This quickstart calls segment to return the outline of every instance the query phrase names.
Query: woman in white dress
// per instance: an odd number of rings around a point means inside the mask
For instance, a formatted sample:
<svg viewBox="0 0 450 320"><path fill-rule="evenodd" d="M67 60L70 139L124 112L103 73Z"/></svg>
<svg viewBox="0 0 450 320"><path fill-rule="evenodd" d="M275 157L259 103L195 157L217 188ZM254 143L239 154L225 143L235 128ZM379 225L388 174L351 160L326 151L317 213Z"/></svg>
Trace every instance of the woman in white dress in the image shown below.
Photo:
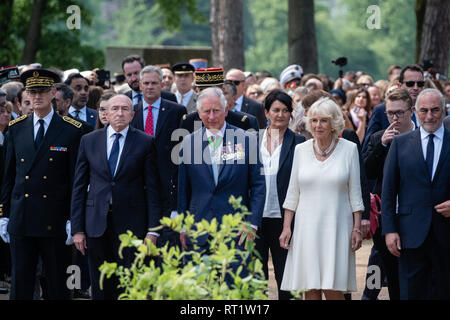
<svg viewBox="0 0 450 320"><path fill-rule="evenodd" d="M311 106L306 119L306 126L313 136L310 140L296 146L288 190L283 206L285 210L283 230L280 236L280 246L289 250L286 262L281 290L305 290L305 300L320 300L323 292L327 299L344 299L344 292L356 291L356 276L355 251L359 249L362 243L361 224L361 215L364 208L361 193L358 151L355 143L338 138L345 126L343 115L338 105L330 98L321 98ZM291 234L291 222L295 214L294 229Z"/></svg>

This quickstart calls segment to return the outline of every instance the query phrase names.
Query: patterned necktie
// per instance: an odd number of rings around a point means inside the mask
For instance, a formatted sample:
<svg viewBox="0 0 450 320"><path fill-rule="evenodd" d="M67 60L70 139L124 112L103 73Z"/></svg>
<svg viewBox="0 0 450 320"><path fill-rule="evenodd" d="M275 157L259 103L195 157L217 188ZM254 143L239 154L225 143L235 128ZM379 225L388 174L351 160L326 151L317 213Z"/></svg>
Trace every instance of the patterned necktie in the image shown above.
<svg viewBox="0 0 450 320"><path fill-rule="evenodd" d="M111 151L108 161L109 166L110 170L111 176L114 177L114 175L118 159L120 149L119 142L120 137L121 139L122 134L120 133L115 133L116 138L115 138Z"/></svg>
<svg viewBox="0 0 450 320"><path fill-rule="evenodd" d="M153 107L149 105L148 108L148 112L145 125L145 133L150 134L148 135L154 136L153 122L153 118L152 109Z"/></svg>
<svg viewBox="0 0 450 320"><path fill-rule="evenodd" d="M218 181L218 162L217 164L218 159L216 157L216 152L215 152L218 147L216 145L217 137L218 136L215 135L211 136L213 144L210 146L213 147L209 150L213 150L211 152L211 162L212 166L213 174L215 185L217 185Z"/></svg>
<svg viewBox="0 0 450 320"><path fill-rule="evenodd" d="M426 155L426 162L431 179L432 179L434 154L434 143L433 139L435 135L431 133L428 137L428 141Z"/></svg>
<svg viewBox="0 0 450 320"><path fill-rule="evenodd" d="M80 110L76 110L74 111L75 115L74 118L77 120L81 120L79 116L80 112Z"/></svg>
<svg viewBox="0 0 450 320"><path fill-rule="evenodd" d="M40 126L37 133L34 143L35 147L35 149L38 149L44 137L44 121L43 119L39 119L38 121L40 125Z"/></svg>

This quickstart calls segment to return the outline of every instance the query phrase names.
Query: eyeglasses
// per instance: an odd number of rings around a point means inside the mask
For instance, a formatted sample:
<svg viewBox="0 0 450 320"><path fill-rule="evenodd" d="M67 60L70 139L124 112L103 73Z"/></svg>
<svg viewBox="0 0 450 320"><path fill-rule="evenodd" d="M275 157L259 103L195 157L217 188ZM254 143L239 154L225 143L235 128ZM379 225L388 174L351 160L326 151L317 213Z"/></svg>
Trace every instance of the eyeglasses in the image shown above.
<svg viewBox="0 0 450 320"><path fill-rule="evenodd" d="M224 83L227 84L232 84L236 86L239 86L241 82L243 82L246 80L225 80Z"/></svg>
<svg viewBox="0 0 450 320"><path fill-rule="evenodd" d="M395 116L397 116L397 118L403 118L403 116L404 116L406 112L410 111L410 109L406 109L408 110L400 110L395 112L391 111L388 111L384 113L389 117L392 118Z"/></svg>
<svg viewBox="0 0 450 320"><path fill-rule="evenodd" d="M407 81L403 83L408 87L413 87L415 83L419 87L424 87L425 83L424 81Z"/></svg>

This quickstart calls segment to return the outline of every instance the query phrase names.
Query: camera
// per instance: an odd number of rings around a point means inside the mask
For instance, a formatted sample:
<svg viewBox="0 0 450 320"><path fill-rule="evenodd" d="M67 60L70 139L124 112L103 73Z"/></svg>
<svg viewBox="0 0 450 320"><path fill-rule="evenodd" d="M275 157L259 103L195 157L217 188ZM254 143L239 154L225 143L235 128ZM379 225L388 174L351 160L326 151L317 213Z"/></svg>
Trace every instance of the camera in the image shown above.
<svg viewBox="0 0 450 320"><path fill-rule="evenodd" d="M109 88L110 86L110 71L105 70L101 69L102 70L96 70L98 81L97 85L103 87Z"/></svg>
<svg viewBox="0 0 450 320"><path fill-rule="evenodd" d="M347 65L347 58L345 57L340 57L335 60L332 60L332 63L341 67L341 68L346 65Z"/></svg>

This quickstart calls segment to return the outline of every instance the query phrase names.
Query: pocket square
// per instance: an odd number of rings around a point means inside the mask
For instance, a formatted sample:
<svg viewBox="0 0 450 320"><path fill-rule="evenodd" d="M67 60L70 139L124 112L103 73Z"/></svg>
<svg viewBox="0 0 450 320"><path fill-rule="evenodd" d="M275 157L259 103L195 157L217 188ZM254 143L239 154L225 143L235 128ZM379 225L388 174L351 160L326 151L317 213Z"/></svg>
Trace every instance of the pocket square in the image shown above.
<svg viewBox="0 0 450 320"><path fill-rule="evenodd" d="M67 152L67 147L58 147L50 146L50 151L66 152Z"/></svg>

